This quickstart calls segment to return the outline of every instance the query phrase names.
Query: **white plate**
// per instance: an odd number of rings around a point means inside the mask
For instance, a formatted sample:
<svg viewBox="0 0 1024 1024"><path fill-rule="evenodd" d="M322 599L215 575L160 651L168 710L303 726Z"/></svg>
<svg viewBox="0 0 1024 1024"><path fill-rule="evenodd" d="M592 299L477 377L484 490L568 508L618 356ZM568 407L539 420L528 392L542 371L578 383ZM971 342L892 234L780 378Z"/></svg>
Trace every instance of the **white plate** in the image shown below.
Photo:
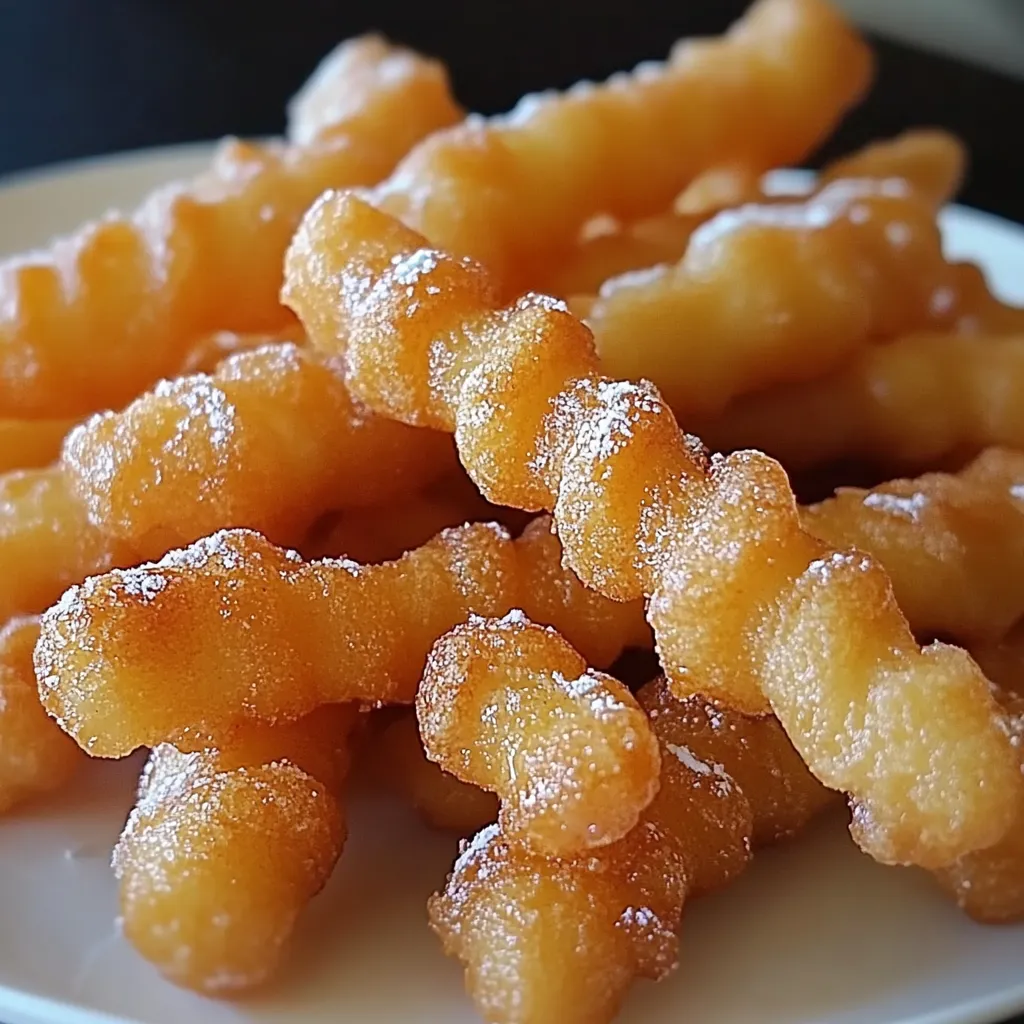
<svg viewBox="0 0 1024 1024"><path fill-rule="evenodd" d="M97 765L61 800L0 820L0 1019L7 1024L148 1024L282 1022L438 1022L468 1024L474 1020L456 964L445 959L425 923L425 897L441 882L454 854L454 841L424 832L402 808L378 803L354 808L350 844L335 878L302 921L289 967L271 991L240 1004L213 1003L169 986L119 938L115 930L116 890L106 861L130 802L136 763ZM789 847L764 852L735 886L694 906L684 922L681 970L663 985L637 984L620 1018L630 1024L681 1021L721 1024L978 1024L1000 1020L1024 1008L1024 927L986 928L972 924L938 896L923 873L879 867L855 849L837 817ZM112 205L128 205L159 181L190 172L202 164L205 148L184 147L87 163L15 181L0 191L0 253L33 246ZM1024 303L1024 229L963 208L944 215L950 253L982 260L1003 296Z"/></svg>

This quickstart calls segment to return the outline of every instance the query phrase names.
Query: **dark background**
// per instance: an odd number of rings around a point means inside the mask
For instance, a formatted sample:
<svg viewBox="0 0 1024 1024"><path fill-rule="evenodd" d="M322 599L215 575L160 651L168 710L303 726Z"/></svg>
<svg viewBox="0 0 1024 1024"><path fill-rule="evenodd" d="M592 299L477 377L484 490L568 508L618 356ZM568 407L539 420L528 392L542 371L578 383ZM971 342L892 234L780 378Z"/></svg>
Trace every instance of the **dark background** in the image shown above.
<svg viewBox="0 0 1024 1024"><path fill-rule="evenodd" d="M469 108L489 113L509 108L524 91L567 84L581 77L601 77L645 58L664 55L673 39L684 34L718 32L745 8L746 0L566 0L369 2L354 0L289 0L285 3L233 0L0 0L0 173L68 158L235 133L254 135L280 130L284 105L321 55L344 36L374 28L443 58L450 66L459 96ZM828 146L828 155L915 124L942 124L961 134L970 144L974 164L963 201L1024 221L1019 131L1024 119L1024 83L895 44L879 43L879 75L875 91Z"/></svg>
<svg viewBox="0 0 1024 1024"><path fill-rule="evenodd" d="M284 105L322 55L345 36L373 28L445 59L465 106L487 113L509 108L524 91L568 84L581 77L601 77L646 58L663 56L676 36L720 31L747 6L745 0L571 0L368 2L333 0L289 0L285 3L233 0L0 0L0 174L65 159L228 134L261 135L281 129ZM1020 131L1024 121L1024 83L895 44L878 42L879 75L872 97L849 119L819 159L913 125L938 124L954 130L969 143L973 166L963 201L1024 222Z"/></svg>

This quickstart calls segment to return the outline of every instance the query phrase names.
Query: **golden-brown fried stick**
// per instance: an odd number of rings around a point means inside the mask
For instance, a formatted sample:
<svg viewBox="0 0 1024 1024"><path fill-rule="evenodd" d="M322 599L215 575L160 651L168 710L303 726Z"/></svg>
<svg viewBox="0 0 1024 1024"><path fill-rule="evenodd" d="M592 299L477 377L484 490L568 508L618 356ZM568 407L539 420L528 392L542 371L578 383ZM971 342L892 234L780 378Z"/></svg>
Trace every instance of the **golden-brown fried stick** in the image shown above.
<svg viewBox="0 0 1024 1024"><path fill-rule="evenodd" d="M415 712L406 711L373 735L368 745L368 767L374 781L381 784L411 806L425 823L433 828L451 831L468 836L496 819L499 805L495 795L458 779L427 758L421 740Z"/></svg>
<svg viewBox="0 0 1024 1024"><path fill-rule="evenodd" d="M317 518L333 508L374 505L411 493L455 464L449 438L436 432L412 429L373 414L350 398L339 366L310 350L286 342L236 354L223 361L213 374L197 374L161 382L121 412L97 414L68 435L61 463L91 519L106 532L134 546L153 546L148 539L158 537L164 551L226 527L243 526L258 530L277 542L297 543Z"/></svg>
<svg viewBox="0 0 1024 1024"><path fill-rule="evenodd" d="M591 306L597 293L605 281L660 264L677 262L684 256L692 234L706 219L706 215L669 212L621 225L616 222L603 225L606 229L587 234L545 278L543 284L544 290L567 300L572 299L574 309L584 314Z"/></svg>
<svg viewBox="0 0 1024 1024"><path fill-rule="evenodd" d="M879 559L890 577L897 602L917 635L947 637L968 644L999 639L1024 613L1024 454L1006 449L989 449L958 474L930 473L913 480L894 480L872 489L841 488L833 498L802 510L803 527L832 545L855 547Z"/></svg>
<svg viewBox="0 0 1024 1024"><path fill-rule="evenodd" d="M67 478L58 465L46 468L17 471L0 476L0 621L19 615L40 613L58 598L66 588L92 573L104 572L116 565L128 566L138 560L137 553L128 546L108 536L90 523L85 508L70 491Z"/></svg>
<svg viewBox="0 0 1024 1024"><path fill-rule="evenodd" d="M711 169L697 177L676 199L672 211L623 225L606 217L596 219L561 265L538 285L546 292L570 300L574 312L586 317L598 301L598 293L607 281L611 291L618 286L634 287L629 277L617 285L610 280L633 272L650 271L633 279L645 288L647 279L665 277L668 271L656 272L652 269L659 264L675 264L683 259L692 234L709 218L743 204L794 204L802 200L764 192L760 175L744 167L736 165ZM817 179L824 188L837 179L901 179L917 196L935 208L950 199L960 184L966 157L962 143L954 136L940 130L917 129L867 147L828 166ZM972 303L986 305L986 289L970 288ZM815 201L808 196L806 209ZM646 342L647 335L636 332Z"/></svg>
<svg viewBox="0 0 1024 1024"><path fill-rule="evenodd" d="M346 830L339 795L348 765L347 734L354 714L349 708L325 707L299 722L242 736L230 749L184 754L165 744L152 751L141 781L138 800L113 854L113 866L119 880L123 931L138 951L173 982L212 995L230 995L265 982L279 964L300 912L326 882L341 852Z"/></svg>
<svg viewBox="0 0 1024 1024"><path fill-rule="evenodd" d="M673 207L678 214L708 216L730 207L735 207L745 203L763 201L764 195L761 186L761 175L749 166L734 164L710 169L694 179L676 198Z"/></svg>
<svg viewBox="0 0 1024 1024"><path fill-rule="evenodd" d="M937 866L996 841L1009 826L1023 781L986 679L964 651L939 643L920 648L893 598L888 579L878 562L854 552L838 552L801 529L797 505L782 467L757 451L708 459L697 441L683 432L651 383L618 381L602 376L590 332L555 300L532 294L503 307L483 266L432 249L423 237L353 196L328 195L309 211L287 257L287 298L303 319L313 345L345 359L350 389L376 410L406 422L453 431L462 462L486 497L501 504L553 511L567 563L586 584L617 600L646 597L663 667L678 695L699 692L748 713L774 711L802 757L822 783L851 794L857 840L877 859Z"/></svg>
<svg viewBox="0 0 1024 1024"><path fill-rule="evenodd" d="M679 416L715 415L734 397L784 382L811 380L834 368L867 343L918 330L950 328L976 312L958 291L959 269L945 260L933 209L903 181L838 180L805 200L751 204L719 213L694 231L682 260L607 280L585 311L605 370L614 377L653 379Z"/></svg>
<svg viewBox="0 0 1024 1024"><path fill-rule="evenodd" d="M295 324L278 332L266 333L242 333L227 331L216 331L202 337L192 345L178 370L178 375L203 374L213 374L219 364L231 356L274 344L286 343L305 345L305 337L300 327Z"/></svg>
<svg viewBox="0 0 1024 1024"><path fill-rule="evenodd" d="M960 139L945 130L920 128L908 130L892 138L876 141L845 157L833 161L822 170L820 180L825 183L841 179L861 178L884 179L897 178L907 182L917 194L937 209L953 198L962 184L968 159L966 148Z"/></svg>
<svg viewBox="0 0 1024 1024"><path fill-rule="evenodd" d="M487 502L461 468L443 476L413 496L362 509L349 509L316 528L300 549L306 558L344 557L367 563L391 560L421 545L445 528L472 522L500 522L517 535L526 524L528 516L518 510L503 508Z"/></svg>
<svg viewBox="0 0 1024 1024"><path fill-rule="evenodd" d="M953 864L935 873L939 883L972 918L987 923L1007 922L1024 919L1024 799L1018 805L1017 815L1007 834L995 845L964 856ZM1020 758L1021 770L1024 775L1024 697L1020 693L1024 677L1018 675L1014 681L1017 692L1006 690L999 694L1007 713L1009 733Z"/></svg>
<svg viewBox="0 0 1024 1024"><path fill-rule="evenodd" d="M278 302L282 255L302 212L324 188L370 184L385 176L414 140L458 119L441 66L372 37L344 43L333 59L329 79L315 85L315 92L347 97L336 113L345 120L328 123L303 110L300 145L257 145L228 140L219 149L210 170L190 184L169 186L156 192L128 217L109 215L42 251L0 263L0 412L7 416L66 417L124 404L160 376L174 371L194 338L214 330L265 331L288 325L290 317Z"/></svg>
<svg viewBox="0 0 1024 1024"><path fill-rule="evenodd" d="M906 336L886 345L867 346L843 366L822 379L798 385L785 385L737 400L715 419L694 424L711 447L726 451L754 446L781 460L789 470L801 470L841 459L862 459L887 468L921 468L952 454L973 455L986 447L1000 445L1024 449L1024 336L988 337L925 334Z"/></svg>
<svg viewBox="0 0 1024 1024"><path fill-rule="evenodd" d="M747 797L753 814L752 839L755 846L770 844L793 836L823 809L837 801L837 795L817 781L803 762L774 716L750 717L699 697L675 698L663 677L645 685L637 695L663 745L670 742L685 747L683 756L708 765L722 764Z"/></svg>
<svg viewBox="0 0 1024 1024"><path fill-rule="evenodd" d="M483 261L509 289L535 282L544 265L557 264L573 244L581 227L596 214L609 214L626 222L668 209L675 197L692 179L708 169L736 163L758 170L797 163L828 134L845 111L863 95L872 73L870 51L835 10L821 0L761 0L722 39L681 41L666 64L645 63L602 84L582 83L565 92L525 96L510 114L488 120L476 118L434 135L415 147L374 194L378 203L442 247Z"/></svg>
<svg viewBox="0 0 1024 1024"><path fill-rule="evenodd" d="M433 641L473 613L498 617L519 606L537 621L554 624L593 665L609 665L627 644L650 642L641 605L613 602L587 589L561 563L561 548L547 520L537 520L515 542L496 524L476 524L444 531L432 541L393 562L369 566L335 558L305 564L297 553L277 548L250 530L225 531L168 555L157 563L95 577L72 589L45 615L35 660L44 704L85 749L98 756L120 756L140 746L171 742L180 747L225 746L241 728L298 718L322 704L348 701L412 703Z"/></svg>
<svg viewBox="0 0 1024 1024"><path fill-rule="evenodd" d="M40 704L32 661L32 653L39 631L38 618L22 618L9 621L0 632L0 814L24 801L57 790L70 780L85 759L81 751L45 712Z"/></svg>
<svg viewBox="0 0 1024 1024"><path fill-rule="evenodd" d="M612 677L588 669L585 661L555 630L532 623L515 609L502 619L471 618L440 638L432 647L416 698L417 717L427 756L459 779L496 793L502 802L498 821L503 832L550 856L571 856L617 841L632 828L657 791L660 763L658 745L645 715L628 689Z"/></svg>
<svg viewBox="0 0 1024 1024"><path fill-rule="evenodd" d="M611 1019L635 977L662 978L676 966L678 954L676 931L687 898L729 882L749 862L752 815L749 802L723 763L703 761L692 754L676 729L678 719L651 720L663 748L660 790L637 826L619 841L576 858L547 858L503 834L497 825L486 828L465 846L443 891L429 901L430 919L448 954L464 962L467 986L482 1017L488 1021L539 1024L603 1024Z"/></svg>

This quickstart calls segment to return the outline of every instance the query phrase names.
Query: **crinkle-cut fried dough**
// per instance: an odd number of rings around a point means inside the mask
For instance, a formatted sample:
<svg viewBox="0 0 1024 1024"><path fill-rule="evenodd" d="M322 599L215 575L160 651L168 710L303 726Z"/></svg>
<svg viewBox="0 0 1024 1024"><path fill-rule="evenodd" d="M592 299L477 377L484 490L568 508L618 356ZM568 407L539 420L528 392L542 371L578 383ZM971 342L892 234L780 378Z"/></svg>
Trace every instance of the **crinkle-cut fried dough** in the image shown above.
<svg viewBox="0 0 1024 1024"><path fill-rule="evenodd" d="M678 214L706 216L716 213L723 209L761 200L763 196L760 173L751 167L737 164L711 168L696 177L676 198L672 207Z"/></svg>
<svg viewBox="0 0 1024 1024"><path fill-rule="evenodd" d="M1013 746L1005 730L1005 720L981 671L963 650L937 642L920 649L910 638L887 577L870 557L854 552L819 556L780 599L774 642L765 652L766 693L799 753L822 783L851 794L853 836L864 849L883 862L916 864L930 868L943 867L964 853L990 846L1006 834L1024 790Z"/></svg>
<svg viewBox="0 0 1024 1024"><path fill-rule="evenodd" d="M832 369L869 342L923 329L948 329L975 312L958 292L959 269L945 260L933 209L900 180L852 180L835 182L806 199L795 202L754 203L721 212L696 229L681 260L608 280L585 312L605 371L618 378L652 378L678 415L711 416L737 396L789 381L811 380Z"/></svg>
<svg viewBox="0 0 1024 1024"><path fill-rule="evenodd" d="M423 544L443 529L471 522L501 521L514 534L520 532L529 518L522 511L496 506L486 501L460 467L456 472L441 477L417 494L400 501L391 501L363 509L349 509L320 529L314 530L301 549L304 556L311 558L342 556L367 563L391 560Z"/></svg>
<svg viewBox="0 0 1024 1024"><path fill-rule="evenodd" d="M670 742L677 745L677 755L713 766L723 764L749 801L753 815L752 840L755 845L770 844L795 835L818 813L837 800L837 795L815 780L774 716L750 717L715 702L693 696L680 699L673 696L664 677L644 685L638 696L663 744Z"/></svg>
<svg viewBox="0 0 1024 1024"><path fill-rule="evenodd" d="M175 370L193 339L212 330L265 331L288 326L289 318L278 302L282 255L304 209L326 188L371 184L387 174L413 141L457 120L458 112L446 89L438 90L439 65L371 39L347 42L335 60L333 89L350 94L337 113L347 119L330 128L324 123L307 145L249 144L229 139L220 147L210 170L190 184L169 186L154 193L131 216L110 215L55 243L47 250L0 262L0 412L7 416L64 417L124 404L159 377ZM397 124L393 117L397 106L403 113Z"/></svg>
<svg viewBox="0 0 1024 1024"><path fill-rule="evenodd" d="M448 953L465 963L467 987L482 1017L488 1021L539 1024L600 1024L611 1019L635 977L662 978L677 965L677 930L685 899L728 882L749 863L752 816L750 804L723 764L703 762L682 746L675 717L651 721L663 746L660 790L636 827L617 842L574 858L546 858L502 833L498 824L483 830L463 849L444 890L429 902L430 921Z"/></svg>
<svg viewBox="0 0 1024 1024"><path fill-rule="evenodd" d="M553 629L531 623L516 609L500 620L472 617L439 639L431 650L416 698L416 712L427 757L458 778L497 794L501 801L499 823L503 832L550 856L571 856L614 842L630 831L657 791L660 766L659 747L643 711L627 688L610 676L588 669L585 660Z"/></svg>
<svg viewBox="0 0 1024 1024"><path fill-rule="evenodd" d="M39 632L38 618L11 619L0 632L0 815L26 800L52 792L68 782L85 759L81 751L46 713L40 704L32 662L32 652Z"/></svg>
<svg viewBox="0 0 1024 1024"><path fill-rule="evenodd" d="M591 306L597 293L604 282L630 272L639 272L659 264L677 262L684 254L692 234L706 219L705 215L684 214L672 212L621 225L617 222L605 223L602 230L587 234L581 238L559 266L555 267L541 282L545 291L571 301L574 311L583 315Z"/></svg>
<svg viewBox="0 0 1024 1024"><path fill-rule="evenodd" d="M214 373L219 365L230 356L274 344L290 343L296 345L305 345L305 335L297 323L288 327L277 332L245 333L226 331L216 331L199 338L193 345L178 369L178 375Z"/></svg>
<svg viewBox="0 0 1024 1024"><path fill-rule="evenodd" d="M0 474L22 469L38 468L50 465L59 458L65 437L80 421L79 417L65 418L33 419L0 418ZM290 329L278 335L245 335L229 332L216 332L199 340L187 355L180 369L183 373L211 371L222 359L235 352L258 347L276 340L298 340L303 334L294 324Z"/></svg>
<svg viewBox="0 0 1024 1024"><path fill-rule="evenodd" d="M884 467L924 467L954 453L975 454L988 446L1024 447L1024 336L990 337L923 334L900 338L890 344L868 346L829 376L799 385L786 385L739 399L715 419L695 424L702 437L714 449L726 451L754 446L781 460L789 470L801 470L841 459L863 459Z"/></svg>
<svg viewBox="0 0 1024 1024"><path fill-rule="evenodd" d="M940 129L919 128L908 130L892 138L876 141L845 157L836 160L824 167L819 179L826 183L840 179L862 178L883 179L900 179L908 183L918 195L937 209L953 198L962 184L968 159L966 148L961 140L951 133Z"/></svg>
<svg viewBox="0 0 1024 1024"><path fill-rule="evenodd" d="M989 924L1024 919L1024 799L1018 805L1016 818L1003 839L993 846L967 855L936 874L938 882L972 918ZM1024 696L1006 691L1000 695L1007 715L1009 733L1015 746L1024 774ZM1019 689L1023 681L1019 675L1015 682Z"/></svg>
<svg viewBox="0 0 1024 1024"><path fill-rule="evenodd" d="M878 558L890 577L897 602L917 635L948 637L964 643L998 640L1024 613L1024 454L1006 449L989 449L958 474L930 473L913 480L894 480L872 489L841 488L833 498L802 510L802 521L806 530L835 546L853 546Z"/></svg>
<svg viewBox="0 0 1024 1024"><path fill-rule="evenodd" d="M152 751L140 785L138 801L114 850L113 865L119 881L123 932L141 954L173 982L212 995L231 995L261 984L277 969L299 914L327 880L341 852L347 828L337 796L348 765L346 734L353 714L348 709L328 707L314 712L307 720L239 740L236 747L185 754L165 744Z"/></svg>
<svg viewBox="0 0 1024 1024"><path fill-rule="evenodd" d="M59 466L17 471L0 476L0 622L16 615L39 613L56 601L67 587L92 573L103 572L118 564L127 565L137 560L135 552L122 543L109 537L89 522L85 509L70 491L67 479Z"/></svg>
<svg viewBox="0 0 1024 1024"><path fill-rule="evenodd" d="M627 644L650 643L641 605L613 602L588 590L561 565L561 549L546 520L538 520L515 541L498 525L477 524L451 529L394 562L370 566L333 558L305 564L297 553L277 548L251 530L224 531L164 557L160 562L94 577L71 589L45 614L35 660L43 704L78 742L96 756L120 756L140 746L171 742L182 748L225 745L242 727L298 718L324 703L350 701L412 703L432 643L472 613L498 617L519 606L537 621L554 624L593 665L609 665Z"/></svg>
<svg viewBox="0 0 1024 1024"><path fill-rule="evenodd" d="M498 814L499 804L494 794L462 781L428 759L423 747L415 714L411 711L402 714L373 737L369 744L369 768L375 781L394 793L414 809L423 821L432 828L469 835L495 820Z"/></svg>
<svg viewBox="0 0 1024 1024"><path fill-rule="evenodd" d="M830 131L844 113L865 92L872 73L870 52L849 25L822 0L760 0L725 36L715 40L684 40L665 64L649 62L598 85L582 82L566 92L525 96L510 113L493 119L470 118L462 125L437 133L414 148L376 192L376 201L442 247L483 261L510 287L532 282L538 266L570 248L583 224L598 213L631 220L668 209L675 197L693 178L710 168L736 163L760 170L799 163Z"/></svg>
<svg viewBox="0 0 1024 1024"><path fill-rule="evenodd" d="M287 259L288 301L299 311L314 346L345 358L350 390L374 409L406 422L454 431L461 461L487 498L501 504L552 510L567 563L588 586L616 600L650 597L648 613L666 674L679 695L698 692L751 714L773 709L800 754L821 782L852 795L859 841L875 857L936 866L997 841L1010 822L1022 782L984 676L963 652L940 644L920 649L893 599L885 571L868 557L837 552L801 529L798 509L783 468L757 451L708 460L697 440L682 433L654 385L603 378L589 331L553 299L531 294L503 308L482 266L429 248L424 238L355 197L333 195L322 200L308 214Z"/></svg>
<svg viewBox="0 0 1024 1024"><path fill-rule="evenodd" d="M136 545L158 536L165 550L232 525L252 528L279 542L298 543L316 518L332 508L373 505L408 494L456 464L449 439L442 433L412 429L371 413L350 397L340 368L312 350L285 343L229 356L212 375L198 374L163 381L119 413L99 413L70 434L64 446L62 465L91 519L106 532Z"/></svg>
<svg viewBox="0 0 1024 1024"><path fill-rule="evenodd" d="M287 141L301 150L336 142L347 146L371 143L388 149L382 157L391 165L432 131L453 124L462 113L452 97L448 75L442 63L391 43L381 35L367 34L340 43L321 60L306 82L287 104Z"/></svg>

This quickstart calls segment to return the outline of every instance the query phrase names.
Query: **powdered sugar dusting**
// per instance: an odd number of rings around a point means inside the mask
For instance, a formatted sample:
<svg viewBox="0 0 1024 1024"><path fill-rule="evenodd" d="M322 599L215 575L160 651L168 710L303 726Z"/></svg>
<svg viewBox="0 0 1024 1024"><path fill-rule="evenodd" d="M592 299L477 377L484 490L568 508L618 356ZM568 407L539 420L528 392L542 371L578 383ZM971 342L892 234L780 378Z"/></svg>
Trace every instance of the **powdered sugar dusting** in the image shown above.
<svg viewBox="0 0 1024 1024"><path fill-rule="evenodd" d="M142 565L124 570L115 570L114 575L119 578L123 592L127 595L141 598L143 604L148 604L160 593L165 589L167 582L154 565Z"/></svg>
<svg viewBox="0 0 1024 1024"><path fill-rule="evenodd" d="M451 259L446 254L438 250L424 247L409 255L399 254L393 257L391 261L392 268L391 275L392 280L402 286L415 286L422 276L429 274L435 269L441 261Z"/></svg>
<svg viewBox="0 0 1024 1024"><path fill-rule="evenodd" d="M929 507L930 503L929 496L925 493L919 492L909 496L905 496L878 491L866 495L863 501L864 506L901 518L914 523L919 521L921 513Z"/></svg>
<svg viewBox="0 0 1024 1024"><path fill-rule="evenodd" d="M679 762L685 767L699 776L713 778L713 787L716 794L721 797L727 797L733 790L733 780L722 764L715 762L707 763L697 758L689 748L683 745L671 743L664 743L665 748L676 757Z"/></svg>

